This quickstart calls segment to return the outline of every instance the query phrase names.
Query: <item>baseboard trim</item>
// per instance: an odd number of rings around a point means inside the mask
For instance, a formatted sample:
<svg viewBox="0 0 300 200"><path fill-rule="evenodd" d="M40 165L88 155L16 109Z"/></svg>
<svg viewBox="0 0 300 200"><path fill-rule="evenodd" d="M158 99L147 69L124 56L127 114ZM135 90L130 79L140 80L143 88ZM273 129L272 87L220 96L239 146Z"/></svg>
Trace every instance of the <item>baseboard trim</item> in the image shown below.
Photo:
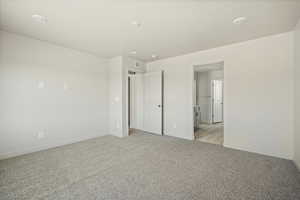
<svg viewBox="0 0 300 200"><path fill-rule="evenodd" d="M183 137L179 136L181 137L173 135L172 135L165 133L164 136L173 137L181 139L190 140L194 140L194 137L190 138L191 137Z"/></svg>
<svg viewBox="0 0 300 200"><path fill-rule="evenodd" d="M293 162L300 173L300 163L294 160L293 161Z"/></svg>
<svg viewBox="0 0 300 200"><path fill-rule="evenodd" d="M119 133L114 131L110 131L109 134L110 135L115 136L121 138L125 137L121 134L123 133Z"/></svg>
<svg viewBox="0 0 300 200"><path fill-rule="evenodd" d="M227 148L228 148L236 150L244 151L246 152L258 154L266 156L274 157L288 160L292 160L292 158L288 156L274 154L270 154L262 152L254 151L250 149L244 148L234 145L229 144L225 142L224 142L223 146Z"/></svg>
<svg viewBox="0 0 300 200"><path fill-rule="evenodd" d="M32 148L26 149L19 151L13 152L9 152L0 154L0 160L2 160L19 156L32 153L41 151L58 147L62 146L76 143L91 139L101 137L110 134L104 133L102 134L92 136L84 137L73 139L66 141L61 142L57 144L46 144L39 146L34 147Z"/></svg>

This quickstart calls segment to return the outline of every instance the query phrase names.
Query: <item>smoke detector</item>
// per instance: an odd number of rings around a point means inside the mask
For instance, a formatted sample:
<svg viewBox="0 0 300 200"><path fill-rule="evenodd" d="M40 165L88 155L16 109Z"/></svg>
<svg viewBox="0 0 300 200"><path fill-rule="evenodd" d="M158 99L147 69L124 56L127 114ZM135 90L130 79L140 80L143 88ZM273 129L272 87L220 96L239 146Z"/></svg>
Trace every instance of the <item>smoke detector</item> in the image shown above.
<svg viewBox="0 0 300 200"><path fill-rule="evenodd" d="M235 18L232 22L237 25L239 25L245 22L247 19L246 17L237 17L239 18Z"/></svg>
<svg viewBox="0 0 300 200"><path fill-rule="evenodd" d="M32 14L32 19L37 22L40 23L44 24L48 22L46 21L48 21L46 17L41 15L35 14L33 16Z"/></svg>

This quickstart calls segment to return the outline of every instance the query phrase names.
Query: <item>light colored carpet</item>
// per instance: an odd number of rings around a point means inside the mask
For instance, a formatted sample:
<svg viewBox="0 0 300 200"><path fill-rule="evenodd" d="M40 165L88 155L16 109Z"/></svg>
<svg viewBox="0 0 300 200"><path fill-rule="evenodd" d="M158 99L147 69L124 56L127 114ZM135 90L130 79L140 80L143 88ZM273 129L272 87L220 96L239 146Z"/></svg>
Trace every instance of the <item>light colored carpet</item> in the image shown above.
<svg viewBox="0 0 300 200"><path fill-rule="evenodd" d="M291 161L225 148L221 146L203 143L196 141L190 141L164 136L157 136L140 133L124 138L119 138L111 136L107 136L61 147L0 161L0 200L9 200L45 199L52 200L139 200L263 200L300 200L300 180L299 173Z"/></svg>
<svg viewBox="0 0 300 200"><path fill-rule="evenodd" d="M199 129L195 132L195 139L200 141L203 142L214 144L224 145L223 144L224 140L224 127L223 123L218 123L216 124L201 124Z"/></svg>

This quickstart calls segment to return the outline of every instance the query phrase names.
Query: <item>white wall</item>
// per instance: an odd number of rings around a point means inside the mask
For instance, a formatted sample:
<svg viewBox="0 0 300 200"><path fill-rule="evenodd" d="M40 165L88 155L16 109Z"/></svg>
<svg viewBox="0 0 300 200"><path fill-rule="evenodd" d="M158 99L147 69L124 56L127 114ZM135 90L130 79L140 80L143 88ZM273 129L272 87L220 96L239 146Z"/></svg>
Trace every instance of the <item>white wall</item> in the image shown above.
<svg viewBox="0 0 300 200"><path fill-rule="evenodd" d="M146 64L143 62L139 60L132 58L123 56L123 65L125 65L126 66L128 70L133 71L138 73L142 73L146 72Z"/></svg>
<svg viewBox="0 0 300 200"><path fill-rule="evenodd" d="M295 155L294 160L300 171L300 107L299 103L300 101L300 21L299 21L296 27L295 34Z"/></svg>
<svg viewBox="0 0 300 200"><path fill-rule="evenodd" d="M108 113L107 108L107 96L108 92L107 75L107 64L106 60L81 52L21 36L0 31L0 148L0 158L4 158L30 152L78 141L107 134ZM37 132L44 132L45 136L43 139L37 139ZM38 84L44 84L44 88L38 88Z"/></svg>
<svg viewBox="0 0 300 200"><path fill-rule="evenodd" d="M122 58L123 74L123 120L124 128L123 126L124 131L123 136L128 136L128 97L129 93L128 88L128 72L129 70L137 73L143 73L146 71L146 67L145 63L136 59L128 57L123 56ZM133 118L132 122L133 126L132 128L141 129L140 121L143 119L143 108L142 110L143 105L139 103L142 98L143 100L143 92L141 87L139 86L135 86L136 84L140 84L141 79L142 81L142 76L138 77L140 78L133 78L133 82L132 83L134 90L135 97L134 97L136 105L134 103L133 107L135 111L131 113L133 114Z"/></svg>
<svg viewBox="0 0 300 200"><path fill-rule="evenodd" d="M193 111L192 107L193 101L193 65L199 65L220 62L224 61L224 69L225 95L224 99L225 141L224 145L228 147L269 155L291 159L293 156L293 126L294 122L293 111L294 107L293 76L293 31L254 40L185 55L152 62L147 65L148 71L153 71L161 69L165 71L165 134L188 139L193 139Z"/></svg>
<svg viewBox="0 0 300 200"><path fill-rule="evenodd" d="M197 86L198 84L198 100L197 105L201 106L200 107L201 113L201 122L210 123L210 116L211 92L210 84L209 73L208 71L204 72L198 72L196 73L198 77Z"/></svg>
<svg viewBox="0 0 300 200"><path fill-rule="evenodd" d="M131 76L131 103L132 101L131 108L131 128L133 128L143 130L143 116L144 98L144 94L143 96L144 90L144 83L143 74L137 74L133 76Z"/></svg>
<svg viewBox="0 0 300 200"><path fill-rule="evenodd" d="M202 71L194 72L197 74L198 78L198 100L197 105L201 106L200 107L201 113L201 122L208 123L212 123L212 90L211 86L212 80L217 80L221 79L222 80L224 78L223 73L224 75L223 70L213 70L209 71Z"/></svg>
<svg viewBox="0 0 300 200"><path fill-rule="evenodd" d="M126 135L126 117L127 99L126 95L128 62L124 57L113 58L108 64L106 60L85 53L16 35L0 31L0 151L0 158L12 156L61 145L103 135L109 133L121 136ZM225 61L225 146L270 155L286 158L293 158L293 107L293 33L291 32L209 50L162 60L154 62L148 64L148 71L165 69L165 134L188 139L193 139L193 115L192 104L193 66ZM297 67L296 73L296 102L299 98L298 85L299 71ZM299 24L296 36L296 55L299 55ZM296 117L296 133L299 133L299 110L297 106ZM299 163L299 148L296 148L295 161ZM37 139L37 132L44 132L45 138ZM296 134L296 146L299 146L299 134ZM45 88L37 88L42 82ZM115 127L121 127L121 131L115 131ZM113 101L120 102L117 106L113 105ZM118 126L115 119L120 119ZM299 59L297 59L297 66L299 66Z"/></svg>
<svg viewBox="0 0 300 200"><path fill-rule="evenodd" d="M109 60L109 71L108 69L109 83L109 130L110 134L120 137L128 136L128 70L140 72L145 72L145 64L142 62L129 57L121 56L117 56ZM140 66L135 66L137 62Z"/></svg>
<svg viewBox="0 0 300 200"><path fill-rule="evenodd" d="M116 136L121 137L123 136L123 74L122 57L121 56L117 57L116 57L109 60L108 78L109 92L108 98L109 106L109 133Z"/></svg>
<svg viewBox="0 0 300 200"><path fill-rule="evenodd" d="M210 81L213 80L223 80L224 78L224 71L222 70L212 70L214 71L210 71Z"/></svg>

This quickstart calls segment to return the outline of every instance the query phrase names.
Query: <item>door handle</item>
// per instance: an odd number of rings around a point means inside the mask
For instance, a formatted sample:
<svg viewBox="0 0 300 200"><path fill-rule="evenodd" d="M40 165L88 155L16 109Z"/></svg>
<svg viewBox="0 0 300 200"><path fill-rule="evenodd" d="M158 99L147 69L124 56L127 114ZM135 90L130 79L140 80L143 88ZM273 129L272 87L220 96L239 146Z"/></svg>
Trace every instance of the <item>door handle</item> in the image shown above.
<svg viewBox="0 0 300 200"><path fill-rule="evenodd" d="M160 105L156 105L160 108L162 106Z"/></svg>

